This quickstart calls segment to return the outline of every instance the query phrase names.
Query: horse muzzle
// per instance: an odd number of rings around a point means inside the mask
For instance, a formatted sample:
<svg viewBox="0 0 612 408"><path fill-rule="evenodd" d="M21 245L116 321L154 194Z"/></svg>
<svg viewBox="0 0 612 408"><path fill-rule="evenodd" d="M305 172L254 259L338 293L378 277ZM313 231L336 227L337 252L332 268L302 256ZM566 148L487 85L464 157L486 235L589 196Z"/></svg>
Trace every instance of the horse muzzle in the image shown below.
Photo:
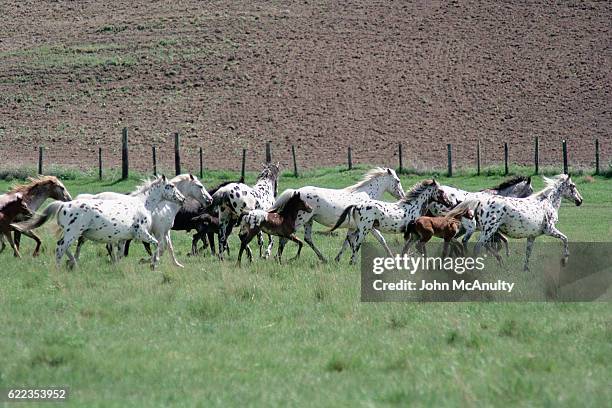
<svg viewBox="0 0 612 408"><path fill-rule="evenodd" d="M575 200L575 205L577 206L581 206L581 205L583 201L582 199L579 199Z"/></svg>

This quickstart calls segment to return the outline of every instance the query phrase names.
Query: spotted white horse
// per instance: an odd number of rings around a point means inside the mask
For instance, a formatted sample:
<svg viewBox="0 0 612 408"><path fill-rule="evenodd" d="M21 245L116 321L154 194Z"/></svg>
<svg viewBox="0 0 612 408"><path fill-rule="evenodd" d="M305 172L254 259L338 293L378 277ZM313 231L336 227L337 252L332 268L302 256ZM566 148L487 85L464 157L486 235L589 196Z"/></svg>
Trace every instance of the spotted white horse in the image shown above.
<svg viewBox="0 0 612 408"><path fill-rule="evenodd" d="M566 236L555 227L558 220L558 212L563 198L573 200L576 206L581 206L583 199L570 176L561 174L552 178L543 177L547 186L542 190L525 198L518 198L495 196L465 201L447 214L451 215L468 207L474 211L478 228L482 231L475 248L475 255L478 254L483 245L490 241L493 235L498 231L512 238L527 238L527 243L524 270L529 270L529 259L536 236L546 235L560 239L564 244L562 263L566 263L569 256L568 240Z"/></svg>
<svg viewBox="0 0 612 408"><path fill-rule="evenodd" d="M63 233L57 244L56 251L56 262L59 264L65 252L69 259L69 266L76 267L76 260L70 251L70 245L82 235L90 240L115 244L132 238L158 246L158 240L149 232L152 224L152 213L164 200L180 203L184 202L185 198L172 183L163 176L147 182L140 186L137 194L131 196L123 195L119 198L110 200L90 199L83 199L66 202L53 201L41 214L37 214L29 220L11 226L20 231L28 231L41 226L51 218L55 218ZM155 254L151 258L151 268L156 266L156 259ZM112 259L116 261L118 256L114 255Z"/></svg>
<svg viewBox="0 0 612 408"><path fill-rule="evenodd" d="M517 176L503 182L497 186L476 192L470 192L453 187L444 185L439 187L446 195L451 206L447 207L438 202L433 202L429 205L428 209L434 216L443 215L458 204L468 200L481 199L485 199L492 195L497 195L501 196L523 198L532 194L534 190L531 184L531 177ZM467 244L471 237L477 229L476 220L463 217L461 220L463 231L458 234L459 237L463 232L465 234L462 240L464 250L467 250ZM508 252L507 240L501 235L495 237L506 245L506 252ZM497 257L497 252L492 252Z"/></svg>
<svg viewBox="0 0 612 408"><path fill-rule="evenodd" d="M176 215L181 208L182 204L166 200L164 200L161 205L155 208L152 213L152 223L150 232L153 234L159 243L159 258L162 254L167 247L173 262L177 267L183 267L176 258L170 234ZM171 179L169 182L175 185L179 192L187 198L191 198L202 204L205 208L212 203L212 199L199 179L191 174L181 174ZM95 195L89 194L80 194L75 199L100 199L105 200L120 199L126 196L123 194L112 192L103 192ZM78 261L81 248L85 240L85 236L81 236L78 240L75 257ZM130 195L137 195L140 190L133 191ZM150 255L152 254L148 246L146 247ZM109 253L112 253L112 248L109 248ZM122 254L122 247L118 254Z"/></svg>
<svg viewBox="0 0 612 408"><path fill-rule="evenodd" d="M440 184L434 180L425 180L414 185L404 198L394 203L372 200L349 206L344 210L336 224L332 227L331 232L350 219L349 230L346 237L352 249L352 255L350 263L354 264L361 245L367 234L375 228L382 232L393 233L403 233L409 223L425 213L428 205L433 201L437 201L447 206L450 204L445 194L440 188ZM385 249L390 257L392 254L388 247L384 242Z"/></svg>
<svg viewBox="0 0 612 408"><path fill-rule="evenodd" d="M349 206L373 199L378 201L386 191L398 199L404 198L405 194L399 178L394 170L389 168L376 167L367 172L361 181L353 185L340 189L333 189L310 186L306 186L298 189L289 189L283 192L276 201L275 206L281 206L292 197L295 192L299 193L303 201L307 203L313 210L309 213L300 211L296 221L296 229L304 226L304 240L314 251L322 262L326 260L322 253L314 244L312 237L313 220L328 227L334 226L345 209ZM386 246L384 238L375 228L372 232L381 245ZM346 238L340 251L335 260L339 261L342 254L349 244ZM349 228L349 221L347 220L336 228ZM280 245L284 246L286 239L281 239Z"/></svg>
<svg viewBox="0 0 612 408"><path fill-rule="evenodd" d="M227 234L228 228L231 222L236 222L243 213L256 209L267 210L274 205L280 168L279 162L275 164L267 163L260 174L254 186L251 187L243 183L230 183L218 189L213 195L213 205L219 206L219 251L218 256L222 260L227 244ZM264 256L266 258L270 255L273 244L272 236L268 235L269 243ZM263 240L260 233L258 237L260 249L260 255L263 244Z"/></svg>

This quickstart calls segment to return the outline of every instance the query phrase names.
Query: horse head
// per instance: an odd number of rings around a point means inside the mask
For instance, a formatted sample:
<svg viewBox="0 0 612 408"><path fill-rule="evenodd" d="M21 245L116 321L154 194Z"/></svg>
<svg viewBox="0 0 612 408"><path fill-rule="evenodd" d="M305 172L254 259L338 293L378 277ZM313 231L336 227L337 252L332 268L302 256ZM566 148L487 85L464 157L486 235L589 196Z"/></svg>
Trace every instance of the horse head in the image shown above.
<svg viewBox="0 0 612 408"><path fill-rule="evenodd" d="M582 204L583 200L582 196L578 191L575 183L571 179L571 175L563 175L562 178L564 179L560 186L560 190L562 197L567 198L565 199L573 200L576 206L580 206Z"/></svg>
<svg viewBox="0 0 612 408"><path fill-rule="evenodd" d="M169 201L181 204L185 202L185 196L178 190L174 184L167 180L166 176L162 175L158 181L163 188L162 191L162 198Z"/></svg>
<svg viewBox="0 0 612 408"><path fill-rule="evenodd" d="M176 178L172 180L182 194L189 197L193 198L205 207L207 207L211 204L213 200L211 196L207 191L204 186L199 179L191 174L188 175L188 177L184 175L182 181L176 182Z"/></svg>
<svg viewBox="0 0 612 408"><path fill-rule="evenodd" d="M401 181L394 170L390 168L386 168L385 185L385 190L398 199L402 199L406 197L405 193L402 186Z"/></svg>

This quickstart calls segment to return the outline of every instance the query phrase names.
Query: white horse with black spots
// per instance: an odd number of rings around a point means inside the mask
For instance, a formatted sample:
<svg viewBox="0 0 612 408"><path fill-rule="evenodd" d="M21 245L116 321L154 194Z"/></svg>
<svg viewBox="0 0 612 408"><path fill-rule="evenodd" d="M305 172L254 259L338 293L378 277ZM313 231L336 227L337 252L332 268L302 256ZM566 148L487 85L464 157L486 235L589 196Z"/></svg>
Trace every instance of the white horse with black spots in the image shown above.
<svg viewBox="0 0 612 408"><path fill-rule="evenodd" d="M65 252L69 259L69 266L74 267L77 261L68 248L82 235L89 240L115 244L131 239L135 239L158 246L158 241L150 232L153 220L152 214L158 206L162 205L164 200L180 203L184 202L185 198L164 175L141 185L136 194L130 196L122 195L118 198L109 200L93 199L83 199L66 202L54 201L41 214L37 214L29 220L18 224L12 224L14 228L20 231L28 231L41 226L52 217L56 218L57 223L63 231L63 235L57 243L56 252L56 262L59 264ZM156 266L158 247L156 253L151 258L151 268ZM117 254L112 254L112 260L117 261Z"/></svg>
<svg viewBox="0 0 612 408"><path fill-rule="evenodd" d="M438 202L432 202L428 208L429 212L434 216L444 215L452 208L465 201L479 199L485 199L492 195L496 195L508 197L524 198L532 194L534 190L531 183L531 177L517 176L503 182L497 186L476 192L470 192L453 187L444 185L439 187L444 192L450 203L450 208ZM467 245L471 237L477 229L476 220L463 217L461 223L463 231L459 232L458 237L465 233L462 243L465 251L467 251ZM495 238L505 244L507 255L508 253L508 246L507 241L503 235L499 234ZM493 252L497 258L497 252Z"/></svg>
<svg viewBox="0 0 612 408"><path fill-rule="evenodd" d="M236 222L242 214L255 209L260 209L266 211L274 205L280 168L279 162L275 164L267 163L260 174L254 186L251 187L243 183L231 183L224 186L217 190L213 195L213 205L219 206L219 251L218 256L222 260L227 244L227 230L231 222ZM269 243L264 256L265 259L270 255L273 244L272 236L268 235ZM258 237L261 255L263 243L262 233Z"/></svg>
<svg viewBox="0 0 612 408"><path fill-rule="evenodd" d="M367 234L375 228L380 232L393 233L404 233L406 227L409 223L425 213L429 203L437 200L448 207L449 203L437 180L425 180L417 184L407 193L406 197L394 203L372 200L349 206L344 210L337 222L330 231L334 230L342 225L349 219L349 230L346 237L352 250L351 264L355 263L358 251ZM393 256L388 246L384 243L385 249L390 257Z"/></svg>
<svg viewBox="0 0 612 408"><path fill-rule="evenodd" d="M297 192L306 203L313 209L311 213L299 211L296 223L296 229L304 226L304 240L314 251L322 262L326 262L325 258L319 249L314 244L312 237L313 221L328 227L334 226L345 209L349 206L358 204L372 199L379 200L386 191L398 199L404 198L405 194L399 178L393 169L378 167L367 172L361 181L353 185L340 189L335 189L307 186L297 189L289 189L283 192L274 205L281 207ZM386 246L385 238L375 228L372 232L381 245ZM346 239L336 259L337 262L349 243ZM347 220L336 228L349 228L349 221ZM287 240L282 238L279 245L285 246Z"/></svg>
<svg viewBox="0 0 612 408"><path fill-rule="evenodd" d="M551 178L544 177L546 188L526 198L517 198L494 196L490 196L484 199L469 200L459 205L447 214L451 215L468 207L474 211L478 228L482 231L475 248L475 255L478 254L483 245L490 241L491 237L498 231L512 238L527 238L527 243L524 270L527 271L529 267L529 259L535 238L541 235L546 235L560 239L564 244L562 263L566 263L569 256L568 240L566 236L555 227L558 220L558 212L563 198L573 200L576 206L581 206L583 199L570 176L562 174Z"/></svg>
<svg viewBox="0 0 612 408"><path fill-rule="evenodd" d="M176 258L170 234L176 215L182 207L182 204L166 200L164 200L162 204L154 209L152 213L152 223L150 232L154 235L158 242L159 254L160 258L167 247L173 262L178 267L183 267ZM198 178L190 174L181 174L169 180L178 190L183 196L194 199L205 207L209 206L212 202L212 198ZM80 194L75 199L100 199L105 200L122 199L126 195L114 192L103 192L95 195L89 194ZM78 241L75 257L78 261L81 248L85 240L85 236L81 236ZM152 254L149 244L145 242L145 247L150 256ZM139 189L129 194L132 196L138 195ZM119 254L123 253L122 248L119 248ZM109 248L109 253L112 253L112 248Z"/></svg>

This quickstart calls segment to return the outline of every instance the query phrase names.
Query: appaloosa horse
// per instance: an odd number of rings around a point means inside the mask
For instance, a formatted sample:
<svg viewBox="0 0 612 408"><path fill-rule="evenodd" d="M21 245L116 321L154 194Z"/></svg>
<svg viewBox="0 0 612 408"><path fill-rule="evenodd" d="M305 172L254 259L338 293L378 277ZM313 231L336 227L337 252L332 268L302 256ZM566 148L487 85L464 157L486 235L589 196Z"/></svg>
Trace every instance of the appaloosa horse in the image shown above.
<svg viewBox="0 0 612 408"><path fill-rule="evenodd" d="M525 272L529 269L529 259L535 238L541 235L548 235L560 239L564 244L562 263L566 263L569 256L568 240L566 236L557 229L555 225L558 220L558 212L563 198L574 201L576 206L581 206L583 199L570 176L562 174L551 178L543 177L546 187L542 190L525 198L518 198L494 196L467 201L454 208L448 215L463 211L466 207L473 210L478 228L482 231L474 251L476 256L482 247L489 241L496 232L500 232L512 238L527 238L527 243L524 267Z"/></svg>
<svg viewBox="0 0 612 408"><path fill-rule="evenodd" d="M266 210L272 207L275 201L278 179L280 172L279 162L278 164L267 163L257 179L255 186L251 187L243 183L231 183L219 189L213 196L213 205L219 206L219 220L220 224L219 247L218 257L223 260L223 254L227 245L228 233L230 223L235 222L243 212L258 209ZM271 236L269 236L269 243L264 256L266 259L270 254L273 243ZM259 234L259 238L260 254L263 244L263 240Z"/></svg>

